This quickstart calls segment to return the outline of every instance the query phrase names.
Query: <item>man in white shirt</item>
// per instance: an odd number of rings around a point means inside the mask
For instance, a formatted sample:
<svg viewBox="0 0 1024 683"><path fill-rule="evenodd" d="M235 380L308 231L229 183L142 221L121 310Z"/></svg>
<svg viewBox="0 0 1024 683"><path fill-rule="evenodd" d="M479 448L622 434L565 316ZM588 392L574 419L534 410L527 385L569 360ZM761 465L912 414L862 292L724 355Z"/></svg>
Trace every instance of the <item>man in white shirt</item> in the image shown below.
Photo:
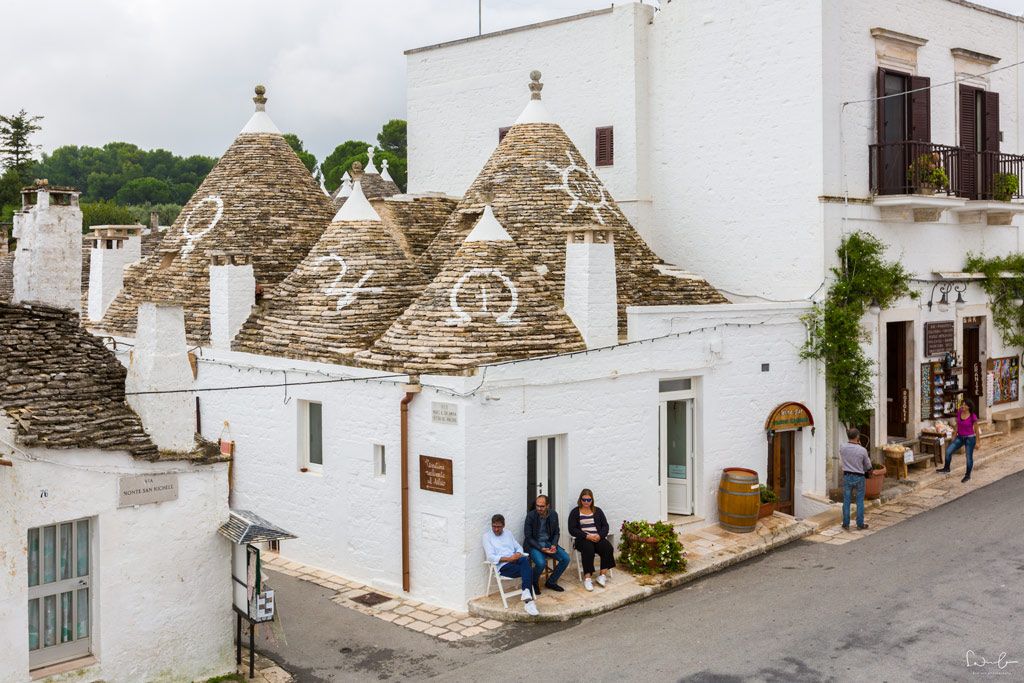
<svg viewBox="0 0 1024 683"><path fill-rule="evenodd" d="M522 547L515 539L512 533L504 533L505 519L501 514L494 514L491 520L491 531L485 533L482 539L487 561L498 566L498 571L504 577L521 578L522 598L525 610L529 615L537 616L538 612L531 589L533 585L533 569L529 555L525 554Z"/></svg>

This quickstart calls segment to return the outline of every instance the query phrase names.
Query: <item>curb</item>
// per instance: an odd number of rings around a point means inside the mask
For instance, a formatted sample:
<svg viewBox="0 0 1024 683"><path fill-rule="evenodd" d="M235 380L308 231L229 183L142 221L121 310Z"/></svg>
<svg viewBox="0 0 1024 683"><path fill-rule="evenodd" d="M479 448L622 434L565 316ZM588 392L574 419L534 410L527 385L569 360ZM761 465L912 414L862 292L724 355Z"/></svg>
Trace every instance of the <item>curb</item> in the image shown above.
<svg viewBox="0 0 1024 683"><path fill-rule="evenodd" d="M655 585L641 586L634 592L623 596L611 602L589 608L579 609L556 614L541 614L535 617L516 610L507 610L499 604L498 608L469 604L469 613L473 616L508 622L562 622L603 613L637 602L717 572L809 535L816 532L816 527L801 521L782 530L760 545L752 546L736 553L724 552L711 556L708 564L695 570L673 575Z"/></svg>

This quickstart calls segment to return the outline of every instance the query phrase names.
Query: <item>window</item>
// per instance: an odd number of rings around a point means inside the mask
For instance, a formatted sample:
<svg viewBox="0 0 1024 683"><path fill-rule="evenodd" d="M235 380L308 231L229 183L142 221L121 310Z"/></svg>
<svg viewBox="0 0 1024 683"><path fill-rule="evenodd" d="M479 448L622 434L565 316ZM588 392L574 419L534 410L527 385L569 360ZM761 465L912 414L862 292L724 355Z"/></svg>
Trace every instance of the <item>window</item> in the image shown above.
<svg viewBox="0 0 1024 683"><path fill-rule="evenodd" d="M322 468L323 460L322 403L307 401L299 401L299 440L300 468L317 471Z"/></svg>
<svg viewBox="0 0 1024 683"><path fill-rule="evenodd" d="M595 164L598 166L609 166L614 164L614 139L612 126L596 127Z"/></svg>
<svg viewBox="0 0 1024 683"><path fill-rule="evenodd" d="M374 456L374 470L375 476L382 478L386 476L386 463L385 446L381 444L376 444L373 446Z"/></svg>
<svg viewBox="0 0 1024 683"><path fill-rule="evenodd" d="M89 518L29 529L27 561L28 593L28 642L30 668L37 668L89 654L92 618L90 596L90 583L92 568L90 548L91 527Z"/></svg>
<svg viewBox="0 0 1024 683"><path fill-rule="evenodd" d="M500 127L498 130L498 137L499 145L503 140L510 129L507 125L506 127Z"/></svg>

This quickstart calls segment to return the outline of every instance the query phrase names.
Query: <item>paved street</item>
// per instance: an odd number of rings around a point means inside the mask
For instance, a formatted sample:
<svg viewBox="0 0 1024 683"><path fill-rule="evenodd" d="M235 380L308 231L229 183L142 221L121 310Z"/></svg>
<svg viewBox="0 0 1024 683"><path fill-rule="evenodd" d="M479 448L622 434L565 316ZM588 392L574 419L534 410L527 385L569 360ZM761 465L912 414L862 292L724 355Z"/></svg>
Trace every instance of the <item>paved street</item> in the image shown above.
<svg viewBox="0 0 1024 683"><path fill-rule="evenodd" d="M640 680L665 681L977 680L979 674L1002 673L998 680L1024 680L1024 533L1024 473L1018 473L952 502L851 543L841 546L800 541L773 553L663 595L607 614L568 624L513 624L489 636L448 644L331 604L329 591L282 576L275 577L288 643L263 648L301 681L420 679L432 677L468 681L515 679L577 680L584 673L592 681ZM969 649L978 665L1003 653L1020 663L966 667Z"/></svg>

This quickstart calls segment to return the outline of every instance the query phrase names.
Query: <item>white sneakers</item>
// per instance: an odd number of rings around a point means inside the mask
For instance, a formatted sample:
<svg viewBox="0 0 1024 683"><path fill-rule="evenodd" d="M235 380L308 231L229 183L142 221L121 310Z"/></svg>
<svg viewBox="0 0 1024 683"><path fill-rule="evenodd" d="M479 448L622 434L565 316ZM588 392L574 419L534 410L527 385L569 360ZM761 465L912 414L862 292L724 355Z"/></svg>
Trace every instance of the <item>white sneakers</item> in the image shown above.
<svg viewBox="0 0 1024 683"><path fill-rule="evenodd" d="M597 577L597 581L598 583L601 587L605 587L607 584L607 579L606 575L602 574Z"/></svg>
<svg viewBox="0 0 1024 683"><path fill-rule="evenodd" d="M521 599L524 603L524 608L527 613L532 616L538 616L539 612L536 606L532 593L529 589L522 589Z"/></svg>
<svg viewBox="0 0 1024 683"><path fill-rule="evenodd" d="M586 590L592 592L594 589L593 583L591 579L592 578L585 578L584 581L584 586Z"/></svg>

